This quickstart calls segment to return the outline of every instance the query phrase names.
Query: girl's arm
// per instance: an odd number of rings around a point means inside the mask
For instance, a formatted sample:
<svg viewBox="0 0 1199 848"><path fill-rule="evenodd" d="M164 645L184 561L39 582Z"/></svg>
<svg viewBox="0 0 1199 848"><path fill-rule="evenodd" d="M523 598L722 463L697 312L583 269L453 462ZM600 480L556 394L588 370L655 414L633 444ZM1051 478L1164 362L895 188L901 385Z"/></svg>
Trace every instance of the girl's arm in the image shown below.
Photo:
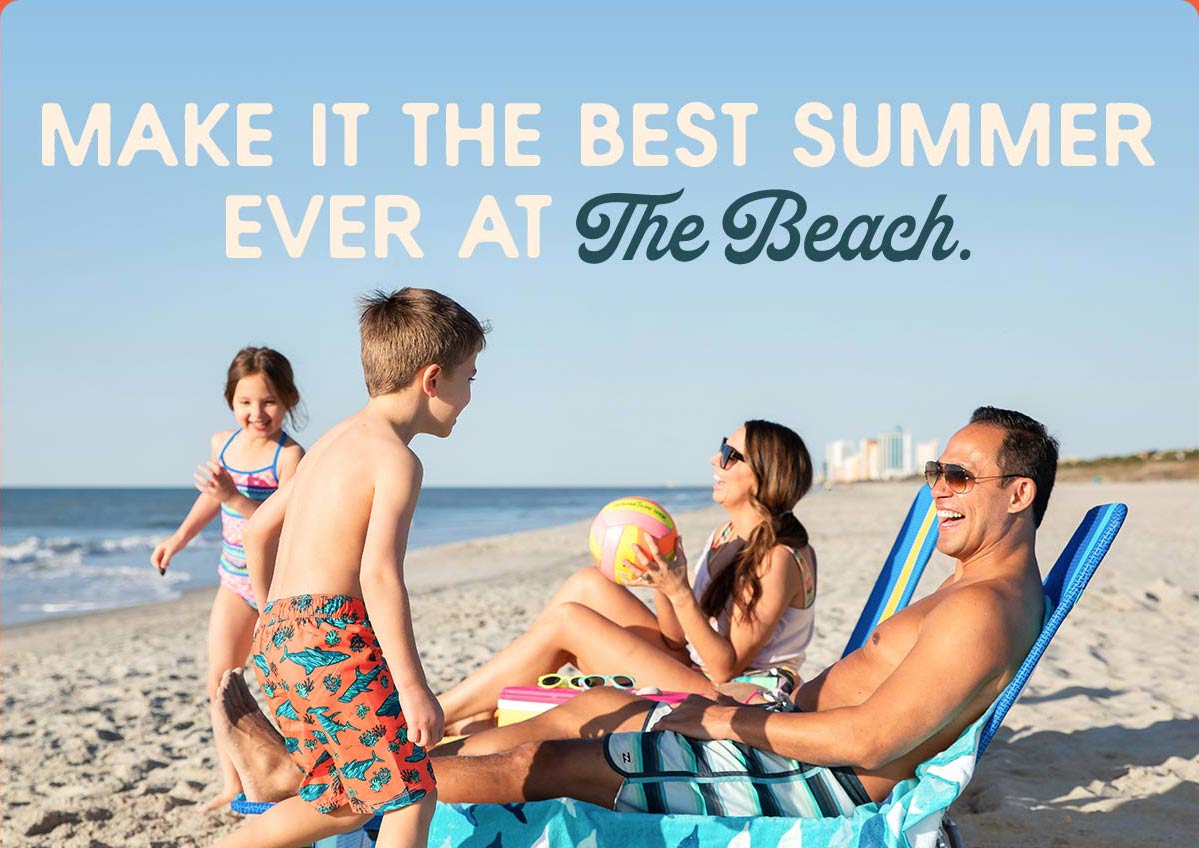
<svg viewBox="0 0 1199 848"><path fill-rule="evenodd" d="M199 467L195 476L197 489L215 499L220 503L244 517L249 519L263 503L249 498L242 494L223 465L214 457L205 465ZM277 468L278 479L281 484L291 477L303 455L303 450L296 442L280 451ZM218 439L214 436L214 444Z"/></svg>
<svg viewBox="0 0 1199 848"><path fill-rule="evenodd" d="M219 512L220 502L201 492L175 532L155 548L151 556L151 563L161 574L165 574L173 556L185 547ZM215 434L210 441L210 459L216 459L224 438L228 438L229 432Z"/></svg>
<svg viewBox="0 0 1199 848"><path fill-rule="evenodd" d="M172 535L155 547L151 557L151 563L161 574L165 574L173 556L185 547L219 512L219 503L206 495L201 494L196 499L189 511L177 529Z"/></svg>
<svg viewBox="0 0 1199 848"><path fill-rule="evenodd" d="M196 488L204 495L236 512L244 518L248 518L254 514L261 504L241 494L228 471L217 461L212 460L198 467L194 476Z"/></svg>
<svg viewBox="0 0 1199 848"><path fill-rule="evenodd" d="M642 563L655 581L660 582L686 637L702 660L705 672L714 683L725 682L745 670L763 644L767 641L786 608L802 589L800 577L794 565L794 557L788 549L781 545L774 548L760 575L762 591L752 620L747 620L736 612L732 613L729 636L724 636L713 628L687 583L662 574L673 569L651 545L655 560Z"/></svg>

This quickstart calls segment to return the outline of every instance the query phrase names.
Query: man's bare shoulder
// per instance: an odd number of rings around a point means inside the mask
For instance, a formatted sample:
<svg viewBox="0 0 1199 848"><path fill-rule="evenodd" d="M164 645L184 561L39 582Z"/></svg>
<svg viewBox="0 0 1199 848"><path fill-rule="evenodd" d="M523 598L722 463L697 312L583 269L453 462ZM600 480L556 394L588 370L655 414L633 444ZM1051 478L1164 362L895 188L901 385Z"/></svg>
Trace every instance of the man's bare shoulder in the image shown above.
<svg viewBox="0 0 1199 848"><path fill-rule="evenodd" d="M1039 597L1031 597L1017 582L1001 579L987 579L946 587L938 591L939 600L923 617L918 638L923 641L934 640L949 651L967 651L989 657L999 666L1007 666L1015 655L1023 655L1027 648L1029 628L1040 613L1035 607L1042 602Z"/></svg>

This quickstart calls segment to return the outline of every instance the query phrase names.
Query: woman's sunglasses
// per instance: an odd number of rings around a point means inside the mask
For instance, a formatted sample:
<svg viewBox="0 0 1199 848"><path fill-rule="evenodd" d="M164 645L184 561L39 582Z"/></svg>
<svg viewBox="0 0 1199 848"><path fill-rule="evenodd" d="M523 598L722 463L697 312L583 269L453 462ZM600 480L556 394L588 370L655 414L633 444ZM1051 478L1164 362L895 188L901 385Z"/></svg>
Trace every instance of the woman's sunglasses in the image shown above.
<svg viewBox="0 0 1199 848"><path fill-rule="evenodd" d="M723 437L719 451L720 458L719 466L722 470L727 469L730 464L740 461L742 462L746 461L745 456L739 451L729 445L727 437Z"/></svg>
<svg viewBox="0 0 1199 848"><path fill-rule="evenodd" d="M633 677L621 674L611 675L587 675L583 674L568 676L557 673L542 674L538 679L537 684L540 688L551 689L564 687L582 690L587 690L607 686L623 689L631 689L635 687L635 681Z"/></svg>
<svg viewBox="0 0 1199 848"><path fill-rule="evenodd" d="M963 494L969 491L975 482L993 479L1002 479L1025 476L1016 474L996 475L977 477L958 464L945 464L935 461L928 461L925 466L924 475L930 489L935 487L939 479L944 478L946 483L952 492L956 494Z"/></svg>

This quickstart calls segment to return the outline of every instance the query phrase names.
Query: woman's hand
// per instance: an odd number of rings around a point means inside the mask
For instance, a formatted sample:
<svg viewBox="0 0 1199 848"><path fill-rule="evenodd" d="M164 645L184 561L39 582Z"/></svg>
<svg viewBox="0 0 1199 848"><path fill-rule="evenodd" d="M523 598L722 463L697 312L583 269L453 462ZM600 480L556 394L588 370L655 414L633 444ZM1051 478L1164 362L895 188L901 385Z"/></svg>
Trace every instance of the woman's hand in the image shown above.
<svg viewBox="0 0 1199 848"><path fill-rule="evenodd" d="M226 469L218 463L210 461L206 464L199 466L194 476L197 490L209 496L222 503L226 503L239 494L236 485Z"/></svg>
<svg viewBox="0 0 1199 848"><path fill-rule="evenodd" d="M661 553L653 537L646 536L646 546L637 545L637 560L644 573L632 584L636 586L648 586L661 592L669 598L691 593L691 586L689 581L686 558L681 537L676 541L674 560L667 560Z"/></svg>

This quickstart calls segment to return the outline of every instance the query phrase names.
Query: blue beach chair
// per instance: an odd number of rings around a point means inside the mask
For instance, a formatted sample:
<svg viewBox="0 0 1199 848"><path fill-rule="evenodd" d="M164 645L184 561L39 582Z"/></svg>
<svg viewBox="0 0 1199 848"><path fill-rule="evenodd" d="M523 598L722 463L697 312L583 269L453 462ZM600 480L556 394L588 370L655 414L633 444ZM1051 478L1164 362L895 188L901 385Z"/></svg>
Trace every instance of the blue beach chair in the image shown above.
<svg viewBox="0 0 1199 848"><path fill-rule="evenodd" d="M880 623L908 605L934 549L938 536L935 504L928 485L922 485L916 495L842 655L846 656L861 647L869 635Z"/></svg>
<svg viewBox="0 0 1199 848"><path fill-rule="evenodd" d="M917 767L916 777L898 784L884 802L859 806L851 817L814 819L714 817L619 813L590 804L565 799L506 805L437 805L429 841L436 848L516 848L570 845L586 848L620 844L669 848L746 848L752 845L775 845L785 848L808 846L907 846L927 848L940 844L961 848L960 834L946 811L968 782L976 764L1055 633L1079 597L1113 541L1128 511L1124 504L1110 504L1090 509L1044 582L1047 604L1044 628L1017 673L986 714L979 718L946 750ZM894 587L880 596L905 591Z"/></svg>

